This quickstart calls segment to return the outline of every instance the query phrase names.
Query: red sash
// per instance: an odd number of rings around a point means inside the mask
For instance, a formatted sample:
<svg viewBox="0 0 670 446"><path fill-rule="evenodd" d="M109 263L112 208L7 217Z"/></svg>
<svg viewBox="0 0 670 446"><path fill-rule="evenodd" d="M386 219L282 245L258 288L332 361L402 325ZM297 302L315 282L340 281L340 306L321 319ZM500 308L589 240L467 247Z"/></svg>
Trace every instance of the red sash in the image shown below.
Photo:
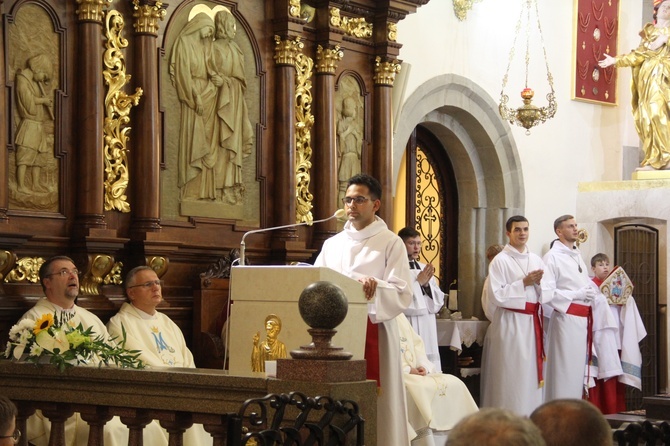
<svg viewBox="0 0 670 446"><path fill-rule="evenodd" d="M541 303L536 303L526 302L525 309L518 309L504 308L507 310L523 314L532 315L533 317L534 330L536 343L536 361L538 380L538 387L544 387L543 372L543 363L546 359L543 342L543 325L542 321L543 313Z"/></svg>
<svg viewBox="0 0 670 446"><path fill-rule="evenodd" d="M367 366L366 371L366 378L377 382L377 386L380 387L380 377L378 337L378 325L371 322L369 316L367 319L367 325L364 357Z"/></svg>
<svg viewBox="0 0 670 446"><path fill-rule="evenodd" d="M592 307L589 305L585 305L573 303L571 303L566 313L567 314L580 317L587 317L587 351L588 363L586 364L591 364L592 360L593 329L593 320ZM590 379L590 368L587 367L588 371L586 377Z"/></svg>

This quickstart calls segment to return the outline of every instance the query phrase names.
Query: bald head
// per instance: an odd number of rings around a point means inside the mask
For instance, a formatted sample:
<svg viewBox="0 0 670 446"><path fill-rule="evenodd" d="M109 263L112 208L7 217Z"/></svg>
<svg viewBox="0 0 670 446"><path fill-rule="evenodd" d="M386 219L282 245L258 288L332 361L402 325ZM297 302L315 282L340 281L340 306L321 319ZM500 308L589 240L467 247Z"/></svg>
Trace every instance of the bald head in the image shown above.
<svg viewBox="0 0 670 446"><path fill-rule="evenodd" d="M574 399L560 399L543 404L532 413L530 419L539 427L546 442L547 446L561 446L565 445L578 446L613 446L613 433L607 421L599 410L592 404L584 400Z"/></svg>
<svg viewBox="0 0 670 446"><path fill-rule="evenodd" d="M498 408L485 408L464 418L449 432L447 446L469 446L473 445L484 446L544 446L545 442L538 428L527 418L518 416L510 411Z"/></svg>

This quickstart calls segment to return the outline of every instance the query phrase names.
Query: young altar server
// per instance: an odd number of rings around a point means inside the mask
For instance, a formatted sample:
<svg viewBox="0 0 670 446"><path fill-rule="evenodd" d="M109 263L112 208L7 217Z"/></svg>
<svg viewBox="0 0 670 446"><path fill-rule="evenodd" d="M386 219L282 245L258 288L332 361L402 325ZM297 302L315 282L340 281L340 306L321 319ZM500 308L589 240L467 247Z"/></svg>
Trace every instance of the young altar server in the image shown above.
<svg viewBox="0 0 670 446"><path fill-rule="evenodd" d="M398 232L399 237L403 240L407 251L412 279L411 285L413 293L413 301L404 313L412 327L421 338L425 346L426 355L438 371L442 370L438 344L436 316L444 304L445 294L439 287L434 275L435 269L432 265L418 261L421 251L421 238L419 232L413 228L405 227Z"/></svg>

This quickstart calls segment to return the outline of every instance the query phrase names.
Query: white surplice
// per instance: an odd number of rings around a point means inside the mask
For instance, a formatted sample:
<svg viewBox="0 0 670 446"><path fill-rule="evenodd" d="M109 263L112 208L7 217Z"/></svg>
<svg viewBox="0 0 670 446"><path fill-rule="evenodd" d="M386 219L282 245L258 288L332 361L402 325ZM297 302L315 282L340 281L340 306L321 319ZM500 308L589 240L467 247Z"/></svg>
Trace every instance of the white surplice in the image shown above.
<svg viewBox="0 0 670 446"><path fill-rule="evenodd" d="M481 300L482 308L484 312L486 317L489 321L493 321L493 318L497 307L491 300L489 296L489 279L488 274L484 281L482 291Z"/></svg>
<svg viewBox="0 0 670 446"><path fill-rule="evenodd" d="M110 335L117 337L117 342L121 340L124 327L126 334L125 348L132 350L142 350L140 359L150 366L167 367L184 367L191 368L195 367L193 356L187 346L181 329L167 316L157 311L154 315L147 314L129 303L124 303L117 314L110 319L107 325Z"/></svg>
<svg viewBox="0 0 670 446"><path fill-rule="evenodd" d="M140 359L151 367L174 367L195 368L193 356L187 346L181 329L167 316L157 311L152 316L144 312L129 303L124 303L117 314L110 319L107 325L110 334L117 337L117 343L122 339L124 328L126 333L125 349L141 351ZM211 444L213 440L210 434L206 432L201 424L194 424L183 433L183 444L197 446Z"/></svg>
<svg viewBox="0 0 670 446"><path fill-rule="evenodd" d="M581 399L584 392L585 382L589 381L587 340L588 324L587 317L566 314L572 303L593 307L594 328L605 329L615 326L612 316L602 295L598 296L591 302L587 302L581 295L581 289L592 284L579 249L568 247L557 241L543 259L546 266L542 282L543 298L553 310L547 334L547 358L545 400L550 401L564 398Z"/></svg>
<svg viewBox="0 0 670 446"><path fill-rule="evenodd" d="M583 383L588 390L596 385L596 379L605 380L616 376L620 376L623 372L619 355L619 327L614 316L617 310L611 309L607 302L606 298L602 293L597 285L592 280L590 284L596 293L596 301L605 300L604 305L601 301L593 305L594 316L592 358ZM612 314L599 314L597 313L607 312Z"/></svg>
<svg viewBox="0 0 670 446"><path fill-rule="evenodd" d="M35 306L26 312L21 319L29 318L35 320L39 319L44 314L57 314L60 319L65 315L70 316L69 322L77 327L80 323L85 330L91 327L94 334L102 337L111 343L110 336L101 320L97 316L85 309L75 305L70 309L64 309L43 298L38 301ZM40 410L27 419L27 439L36 446L46 446L49 442L51 423L48 418L42 415ZM88 424L82 420L79 413L74 413L65 423L65 446L75 446L87 444L89 432ZM105 424L104 431L104 445L109 446L124 446L128 444L129 431L127 427L122 423L118 417L114 417ZM167 438L159 424L155 420L146 426L143 432L144 444L148 444L160 446L168 444Z"/></svg>
<svg viewBox="0 0 670 446"><path fill-rule="evenodd" d="M646 337L647 333L633 296L630 296L625 305L620 308L620 330L621 360L623 373L618 380L624 384L629 385L641 390L641 378L642 356L640 350L639 343Z"/></svg>
<svg viewBox="0 0 670 446"><path fill-rule="evenodd" d="M445 295L438 285L436 280L433 276L428 283L431 294L431 296L426 295L423 290L417 279L418 274L426 267L426 264L416 261L421 269L410 269L413 296L412 303L404 312L412 327L421 338L424 343L427 356L431 362L435 365L436 370L442 370L437 337L437 332L436 315L444 305Z"/></svg>
<svg viewBox="0 0 670 446"><path fill-rule="evenodd" d="M368 304L368 316L372 322L378 324L381 391L377 401L377 440L379 445L399 446L407 445L414 434L409 432L406 411L406 400L402 377L398 329L395 319L411 302L410 276L406 248L402 240L388 228L384 221L377 217L374 222L359 231L354 228L350 222L345 223L343 231L325 241L321 252L315 261L315 265L328 267L356 280L366 277L375 277L377 281L376 295Z"/></svg>
<svg viewBox="0 0 670 446"><path fill-rule="evenodd" d="M418 431L427 427L437 431L445 431L449 430L464 417L478 410L476 403L470 394L464 382L452 375L440 373L426 355L423 341L413 329L406 317L402 314L397 317L400 339L401 357L403 365L403 377L407 393L409 422L414 430ZM410 374L410 369L422 367L428 372L425 376Z"/></svg>
<svg viewBox="0 0 670 446"><path fill-rule="evenodd" d="M485 337L482 356L481 407L498 407L510 410L520 415L527 416L543 402L543 391L538 379L537 356L534 320L532 315L515 312L507 309L525 309L527 302L536 303L541 301L541 288L537 285L524 287L523 278L531 271L545 268L539 256L529 252L527 246L522 254L509 244L492 261L489 266L489 294L490 302L497 307Z"/></svg>

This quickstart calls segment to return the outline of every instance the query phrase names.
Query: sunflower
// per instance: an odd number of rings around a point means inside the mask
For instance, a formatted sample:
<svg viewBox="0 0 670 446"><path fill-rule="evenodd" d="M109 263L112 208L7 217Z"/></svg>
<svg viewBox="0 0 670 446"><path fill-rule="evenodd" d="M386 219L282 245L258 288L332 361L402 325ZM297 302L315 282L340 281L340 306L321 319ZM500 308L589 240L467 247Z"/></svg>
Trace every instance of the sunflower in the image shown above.
<svg viewBox="0 0 670 446"><path fill-rule="evenodd" d="M54 323L54 318L52 314L48 313L42 315L35 323L33 331L35 335L39 334L42 330L48 330Z"/></svg>

